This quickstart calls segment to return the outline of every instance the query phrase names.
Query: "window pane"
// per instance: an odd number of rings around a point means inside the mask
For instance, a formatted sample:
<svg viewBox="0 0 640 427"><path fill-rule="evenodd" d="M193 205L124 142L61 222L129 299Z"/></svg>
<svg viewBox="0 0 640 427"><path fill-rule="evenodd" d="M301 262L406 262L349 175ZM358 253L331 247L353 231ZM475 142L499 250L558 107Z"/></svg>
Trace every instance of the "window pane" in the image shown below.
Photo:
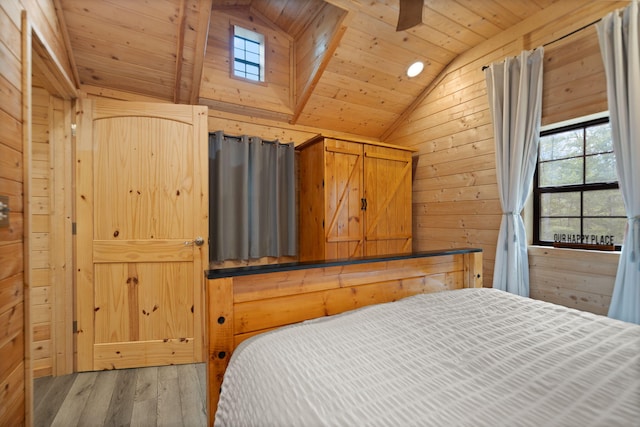
<svg viewBox="0 0 640 427"><path fill-rule="evenodd" d="M541 194L541 216L545 217L554 216L580 216L580 192L567 192L565 193L545 193Z"/></svg>
<svg viewBox="0 0 640 427"><path fill-rule="evenodd" d="M558 186L576 184L583 184L583 158L571 158L573 159L562 160L543 163L539 164L539 186L542 187Z"/></svg>
<svg viewBox="0 0 640 427"><path fill-rule="evenodd" d="M234 64L234 75L238 77L247 78L246 68L245 64L241 62L235 61Z"/></svg>
<svg viewBox="0 0 640 427"><path fill-rule="evenodd" d="M607 154L599 154L586 157L586 178L585 176L586 183L600 183L617 182L617 175L615 167L615 157L613 153L609 153Z"/></svg>
<svg viewBox="0 0 640 427"><path fill-rule="evenodd" d="M613 151L610 122L609 123L593 126L586 128L586 154L594 154Z"/></svg>
<svg viewBox="0 0 640 427"><path fill-rule="evenodd" d="M255 66L256 65L247 64L246 66L246 70L248 74L257 75L259 76L259 67Z"/></svg>
<svg viewBox="0 0 640 427"><path fill-rule="evenodd" d="M247 41L246 44L246 48L245 48L247 52L253 53L257 55L259 55L260 51L260 44L255 42Z"/></svg>
<svg viewBox="0 0 640 427"><path fill-rule="evenodd" d="M247 52L246 56L246 60L255 64L259 64L260 62L260 58L258 54Z"/></svg>
<svg viewBox="0 0 640 427"><path fill-rule="evenodd" d="M622 195L620 189L614 189L610 190L590 191L584 191L584 216L626 216Z"/></svg>
<svg viewBox="0 0 640 427"><path fill-rule="evenodd" d="M620 245L623 243L625 227L626 227L626 218L584 218L584 233L586 236L584 243L595 244L609 244Z"/></svg>
<svg viewBox="0 0 640 427"><path fill-rule="evenodd" d="M244 39L240 38L236 36L235 38L234 36L234 46L235 48L244 50L245 48L245 43Z"/></svg>
<svg viewBox="0 0 640 427"><path fill-rule="evenodd" d="M548 135L540 138L539 148L540 152L539 156L540 160L554 160L583 155L583 129L578 129L551 135Z"/></svg>
<svg viewBox="0 0 640 427"><path fill-rule="evenodd" d="M565 242L573 240L572 236L580 236L580 218L542 218L540 221L540 240L550 242L558 241L559 242L563 241Z"/></svg>
<svg viewBox="0 0 640 427"><path fill-rule="evenodd" d="M234 50L234 59L245 59L245 51L237 48L235 49Z"/></svg>

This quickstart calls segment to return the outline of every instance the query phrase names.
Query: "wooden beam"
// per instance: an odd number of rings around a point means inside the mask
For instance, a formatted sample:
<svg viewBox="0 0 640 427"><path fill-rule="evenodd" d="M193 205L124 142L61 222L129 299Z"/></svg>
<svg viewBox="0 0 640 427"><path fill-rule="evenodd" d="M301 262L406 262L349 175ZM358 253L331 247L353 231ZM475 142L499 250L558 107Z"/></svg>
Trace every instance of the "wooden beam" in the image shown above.
<svg viewBox="0 0 640 427"><path fill-rule="evenodd" d="M464 255L464 267L465 271L464 276L464 288L476 288L483 287L482 260L482 252L476 252L474 253L468 253Z"/></svg>
<svg viewBox="0 0 640 427"><path fill-rule="evenodd" d="M204 59L206 55L207 42L211 16L212 10L212 0L200 0L199 5L199 10L198 21L196 32L196 42L193 61L194 62L193 71L191 91L189 98L190 104L195 105L198 101L204 63Z"/></svg>
<svg viewBox="0 0 640 427"><path fill-rule="evenodd" d="M208 381L208 405L207 409L209 426L213 426L214 418L220 393L223 376L234 348L233 337L234 326L233 321L233 278L223 278L215 280L208 280L206 286L207 312L206 324L209 332L208 339L209 356L207 360Z"/></svg>
<svg viewBox="0 0 640 427"><path fill-rule="evenodd" d="M38 78L40 81L39 83L51 94L55 96L56 94L64 93L65 89L56 78L54 74L48 66L45 59L41 57L38 53L34 52L32 55L32 71L34 74L34 78Z"/></svg>
<svg viewBox="0 0 640 427"><path fill-rule="evenodd" d="M75 115L70 100L61 100L53 97L54 102L50 106L49 125L51 141L52 164L56 165L51 171L50 198L52 202L53 209L50 229L54 238L50 240L50 250L52 254L54 294L54 306L53 315L55 322L52 361L55 376L73 373L73 311L67 308L73 306L73 247L72 226L73 210L73 194L70 190L73 186L72 137L70 131L72 121Z"/></svg>
<svg viewBox="0 0 640 427"><path fill-rule="evenodd" d="M176 55L175 78L173 97L173 102L177 105L180 101L180 88L183 64L184 44L185 32L186 24L185 3L186 0L181 0L180 2L178 18L178 30L176 46Z"/></svg>
<svg viewBox="0 0 640 427"><path fill-rule="evenodd" d="M92 96L108 98L120 100L145 102L162 103L169 103L170 101L166 99L159 98L113 89L84 84L80 86L80 91L82 91L84 96L88 95Z"/></svg>
<svg viewBox="0 0 640 427"><path fill-rule="evenodd" d="M328 46L318 67L315 71L312 77L302 91L295 106L294 113L290 123L295 124L299 118L324 72L332 58L335 51L338 47L347 29L349 24L353 19L357 12L350 11L345 14L337 29L329 42Z"/></svg>
<svg viewBox="0 0 640 427"><path fill-rule="evenodd" d="M66 50L73 77L73 82L75 83L75 87L79 87L80 83L77 67L74 56L69 37L68 30L64 16L63 10L59 0L53 0L55 11L56 9L56 14L60 28L62 37Z"/></svg>
<svg viewBox="0 0 640 427"><path fill-rule="evenodd" d="M380 139L364 137L356 134L319 128L310 126L300 125L295 125L275 119L252 116L248 116L238 112L232 112L216 109L213 105L209 105L205 99L200 99L200 103L211 106L208 115L210 124L209 129L213 131L221 128L216 125L212 125L212 122L227 121L235 122L232 126L239 128L244 128L243 124L254 126L261 126L269 129L273 129L276 133L281 129L287 132L294 132L298 134L307 134L303 140L295 140L296 145L320 135L332 138L352 140L367 142L379 143Z"/></svg>
<svg viewBox="0 0 640 427"><path fill-rule="evenodd" d="M34 36L33 27L26 11L22 11L22 93L22 117L23 145L22 149L23 161L23 273L24 280L23 295L23 305L24 315L23 319L24 353L24 395L25 425L33 425L33 377L32 342L33 326L31 316L31 243L30 235L32 227L31 205L32 155L32 126L31 119L32 113L31 109L32 89L32 47Z"/></svg>
<svg viewBox="0 0 640 427"><path fill-rule="evenodd" d="M40 72L41 70L46 78L51 78L55 80L48 82L61 90L57 95L65 99L77 98L77 90L74 83L64 70L59 60L54 55L53 51L36 27L31 26L31 30L33 34L31 46L33 53L37 54L42 59Z"/></svg>
<svg viewBox="0 0 640 427"><path fill-rule="evenodd" d="M277 112L269 110L253 107L246 105L237 104L205 98L199 98L199 105L205 105L212 109L251 117L256 117L274 120L289 123L291 120L291 115L286 113Z"/></svg>

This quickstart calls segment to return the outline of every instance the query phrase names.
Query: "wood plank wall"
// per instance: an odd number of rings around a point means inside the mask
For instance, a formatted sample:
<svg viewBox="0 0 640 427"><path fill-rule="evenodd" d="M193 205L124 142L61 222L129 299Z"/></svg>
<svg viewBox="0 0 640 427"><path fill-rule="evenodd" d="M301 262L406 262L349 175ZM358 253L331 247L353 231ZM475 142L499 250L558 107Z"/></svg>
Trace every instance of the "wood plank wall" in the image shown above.
<svg viewBox="0 0 640 427"><path fill-rule="evenodd" d="M24 262L23 251L24 237L23 214L24 210L23 189L22 97L21 6L2 2L0 6L0 130L0 194L9 196L11 226L7 228L0 228L0 388L0 418L8 424L21 425L25 420L25 382L24 279Z"/></svg>
<svg viewBox="0 0 640 427"><path fill-rule="evenodd" d="M284 120L293 113L293 88L291 82L293 66L292 60L293 54L292 39L285 33L264 22L258 15L254 15L249 9L239 8L231 8L213 11L211 18L200 95L208 99L211 107L215 108L218 102L231 103L238 112L252 115L280 117ZM238 25L246 29L265 35L265 55L268 59L265 65L265 78L270 84L259 84L247 82L242 79L230 76L232 59L230 55L230 37L232 25ZM238 105L238 99L243 103Z"/></svg>
<svg viewBox="0 0 640 427"><path fill-rule="evenodd" d="M486 285L491 283L500 210L497 198L493 142L481 66L554 39L605 15L609 11L626 6L628 2L588 2L572 11L555 14L549 11L531 17L522 25L486 42L454 61L407 121L386 138L386 142L416 146L420 155L414 179L414 247L421 250L466 245L483 247L485 256L484 271ZM25 421L24 255L23 145L22 60L21 13L25 10L34 28L63 67L67 75L72 75L56 16L53 0L8 0L0 2L0 167L0 194L10 195L11 227L0 229L0 388L0 418L15 426ZM548 47L545 56L545 93L543 124L604 110L602 75L594 48L594 30L590 29ZM338 137L359 138L332 130L293 126L278 120L257 120L247 116L218 113L212 109L209 118L209 130L223 129L231 133L245 133L299 143L320 133ZM608 279L592 293L601 306L581 304L583 295L570 291L572 285L561 279L549 281L560 266L542 262L552 256L549 251L540 253L533 251L530 257L532 265L532 293L543 299L562 301L593 311L603 310L610 292ZM588 254L595 259L586 261L586 256L570 255L562 265L567 271L600 260L611 271L614 255ZM291 93L273 98L282 101L282 112L291 112ZM127 98L127 95L103 91L102 95ZM554 6L561 10L562 3Z"/></svg>
<svg viewBox="0 0 640 427"><path fill-rule="evenodd" d="M50 187L51 147L49 143L49 103L50 94L34 76L32 92L32 182L31 192L32 202L31 212L32 216L31 241L30 249L31 253L31 288L30 292L31 306L32 339L32 365L34 378L52 375L52 302L54 292L51 279L50 222L51 201L50 196Z"/></svg>
<svg viewBox="0 0 640 427"><path fill-rule="evenodd" d="M25 409L30 407L30 399L27 391L31 386L24 381L31 378L26 371L29 363L25 355L25 331L25 283L25 225L24 214L26 202L24 198L23 130L23 85L22 18L23 11L27 11L27 17L34 29L46 43L49 50L63 66L67 75L72 75L64 44L57 21L53 0L3 0L0 5L0 194L10 195L11 227L0 229L0 405L0 420L6 425L22 425L30 422L30 416Z"/></svg>
<svg viewBox="0 0 640 427"><path fill-rule="evenodd" d="M542 125L547 125L608 110L605 74L595 26L593 25L568 38L548 46L545 51L544 68Z"/></svg>
<svg viewBox="0 0 640 427"><path fill-rule="evenodd" d="M531 297L602 315L607 314L613 291L618 264L619 253L554 248L536 246L529 249Z"/></svg>
<svg viewBox="0 0 640 427"><path fill-rule="evenodd" d="M35 67L32 79L32 136L31 213L31 243L29 250L31 254L30 273L31 277L30 300L32 334L31 338L32 366L34 378L51 375L62 375L73 371L72 321L73 311L68 308L73 306L72 247L71 223L72 217L71 168L70 114L71 102L52 95L53 89L46 88L47 84L39 71Z"/></svg>
<svg viewBox="0 0 640 427"><path fill-rule="evenodd" d="M531 17L524 22L462 55L452 62L419 105L385 141L419 149L419 159L415 170L413 187L414 231L414 248L420 250L466 246L484 248L484 286L491 286L497 238L501 217L495 169L495 152L492 127L482 66L552 41L600 18L613 10L626 6L629 2L590 2L579 5L557 3L548 10ZM543 125L606 110L606 92L602 65L595 29L591 27L545 47L545 61L543 103ZM541 280L542 271L548 269L547 277L552 276L557 264L543 264L542 259L552 256L549 251L535 254L536 271L531 276L532 295L553 302L570 302L575 307L596 312L594 300L584 301L575 291L576 284L568 274L550 282ZM611 286L602 285L593 297L601 303L610 298ZM569 254L563 258L569 262L573 255ZM601 254L594 254L593 258L600 259Z"/></svg>
<svg viewBox="0 0 640 427"><path fill-rule="evenodd" d="M578 29L627 4L623 1L593 2L576 6L576 1L554 5L553 10L531 17L522 24L486 42L455 60L443 73L411 115L390 134L384 137L385 142L419 148L419 158L414 170L413 193L413 222L414 250L427 250L464 246L481 247L484 251L484 286L491 286L497 237L501 216L495 172L495 150L482 66L551 41ZM606 110L606 91L599 49L594 27L590 27L545 48L545 67L543 97L543 125ZM209 131L222 130L231 134L247 134L283 141L294 141L298 144L320 133L330 136L362 140L361 136L341 133L333 130L291 125L283 121L222 112L209 108ZM555 282L555 292L548 292L549 282L540 282L540 268L552 268L537 266L537 274L531 274L531 295L553 302L574 301L574 307L597 312L596 305L610 297L610 286L604 286L588 303L575 293L576 283L564 280ZM88 91L96 95L127 99L130 95L86 86ZM552 256L547 251L532 258L532 264L537 263L539 258ZM592 255L595 263L603 254L597 253ZM277 262L277 260L261 260L260 262Z"/></svg>

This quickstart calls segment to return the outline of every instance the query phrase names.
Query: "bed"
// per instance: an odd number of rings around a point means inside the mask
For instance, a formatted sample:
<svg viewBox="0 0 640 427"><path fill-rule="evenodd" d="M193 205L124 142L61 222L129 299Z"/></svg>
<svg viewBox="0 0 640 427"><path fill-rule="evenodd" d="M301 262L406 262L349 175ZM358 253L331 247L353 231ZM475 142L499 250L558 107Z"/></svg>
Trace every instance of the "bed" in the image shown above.
<svg viewBox="0 0 640 427"><path fill-rule="evenodd" d="M435 289L386 303L377 304L272 330L239 341L225 368L215 419L216 426L518 426L590 426L637 426L640 419L640 326L506 293L501 291L471 286L454 286L454 289Z"/></svg>

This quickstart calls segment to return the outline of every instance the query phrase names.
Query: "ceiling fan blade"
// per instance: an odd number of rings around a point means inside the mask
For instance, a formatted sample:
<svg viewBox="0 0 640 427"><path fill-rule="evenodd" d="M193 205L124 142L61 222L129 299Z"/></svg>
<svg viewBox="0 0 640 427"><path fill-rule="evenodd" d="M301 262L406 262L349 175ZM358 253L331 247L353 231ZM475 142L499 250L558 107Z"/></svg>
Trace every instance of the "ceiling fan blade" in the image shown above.
<svg viewBox="0 0 640 427"><path fill-rule="evenodd" d="M396 31L400 31L405 30L422 23L422 11L424 4L424 0L399 0L399 16Z"/></svg>

